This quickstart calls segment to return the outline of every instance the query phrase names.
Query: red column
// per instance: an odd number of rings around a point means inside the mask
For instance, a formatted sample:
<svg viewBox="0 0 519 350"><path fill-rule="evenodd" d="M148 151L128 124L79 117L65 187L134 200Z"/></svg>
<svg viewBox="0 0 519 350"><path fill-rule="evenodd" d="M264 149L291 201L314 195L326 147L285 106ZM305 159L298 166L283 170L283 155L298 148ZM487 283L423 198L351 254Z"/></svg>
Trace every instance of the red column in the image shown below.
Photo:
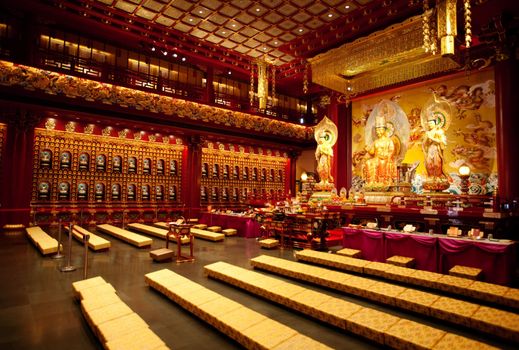
<svg viewBox="0 0 519 350"><path fill-rule="evenodd" d="M519 65L517 60L511 58L505 61L497 62L495 68L496 106L496 142L498 166L498 194L501 201L519 200L519 163L517 160L517 149L519 149L519 137L516 136L519 129L519 105L517 102L517 92L519 89Z"/></svg>
<svg viewBox="0 0 519 350"><path fill-rule="evenodd" d="M33 159L34 127L38 121L37 117L26 111L17 111L6 116L8 124L5 147L2 157L2 191L0 191L0 226L7 224L21 224L28 225L29 219L32 184L33 168L32 170Z"/></svg>
<svg viewBox="0 0 519 350"><path fill-rule="evenodd" d="M187 146L184 150L182 164L183 162L182 173L182 196L185 206L185 211L186 219L198 217L201 209L200 206L200 193L201 161L202 153L201 148L203 139L199 136L195 135L188 138Z"/></svg>
<svg viewBox="0 0 519 350"><path fill-rule="evenodd" d="M296 161L301 152L291 151L285 168L285 193L287 194L290 192L291 197L296 195L297 191L295 186L296 182Z"/></svg>
<svg viewBox="0 0 519 350"><path fill-rule="evenodd" d="M336 124L338 131L338 138L334 148L334 155L332 167L332 172L337 190L343 187L347 189L351 186L351 176L352 172L350 160L351 158L351 108L343 103L340 103L333 97L331 103L328 107L329 118Z"/></svg>

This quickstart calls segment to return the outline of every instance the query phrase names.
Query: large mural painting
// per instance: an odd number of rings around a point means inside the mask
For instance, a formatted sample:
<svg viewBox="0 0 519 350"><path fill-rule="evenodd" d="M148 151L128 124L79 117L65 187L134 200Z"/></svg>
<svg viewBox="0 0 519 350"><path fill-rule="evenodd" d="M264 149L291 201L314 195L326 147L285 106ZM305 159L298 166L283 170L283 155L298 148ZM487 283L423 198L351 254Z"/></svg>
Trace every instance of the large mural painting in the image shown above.
<svg viewBox="0 0 519 350"><path fill-rule="evenodd" d="M460 168L469 169L469 194L491 194L497 189L496 131L495 98L493 70L480 71L423 84L403 90L397 90L355 101L352 108L352 152L353 186L370 191L388 191L409 189L417 194L429 191L460 193L461 178L459 174Z"/></svg>

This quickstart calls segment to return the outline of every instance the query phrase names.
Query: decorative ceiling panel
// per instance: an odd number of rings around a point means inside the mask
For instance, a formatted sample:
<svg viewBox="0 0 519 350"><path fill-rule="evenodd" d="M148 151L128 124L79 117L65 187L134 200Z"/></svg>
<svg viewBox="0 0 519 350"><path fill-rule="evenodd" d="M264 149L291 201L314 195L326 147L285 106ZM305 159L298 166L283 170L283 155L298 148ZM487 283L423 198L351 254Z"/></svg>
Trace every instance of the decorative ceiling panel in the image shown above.
<svg viewBox="0 0 519 350"><path fill-rule="evenodd" d="M356 32L362 32L370 25L383 21L380 17L388 17L397 13L401 16L402 8L414 7L421 8L418 0L231 0L227 1L216 0L92 0L88 1L104 8L109 12L123 11L123 16L148 21L167 28L177 30L202 42L207 41L212 44L219 44L226 38L224 50L233 50L240 54L246 52L253 57L263 53L266 59L280 66L294 57L309 58L316 54L315 50L321 50L344 43L346 39L354 37ZM174 39L175 33L167 33ZM249 47L241 46L247 41ZM353 19L352 14L358 15ZM60 0L65 2L74 0Z"/></svg>

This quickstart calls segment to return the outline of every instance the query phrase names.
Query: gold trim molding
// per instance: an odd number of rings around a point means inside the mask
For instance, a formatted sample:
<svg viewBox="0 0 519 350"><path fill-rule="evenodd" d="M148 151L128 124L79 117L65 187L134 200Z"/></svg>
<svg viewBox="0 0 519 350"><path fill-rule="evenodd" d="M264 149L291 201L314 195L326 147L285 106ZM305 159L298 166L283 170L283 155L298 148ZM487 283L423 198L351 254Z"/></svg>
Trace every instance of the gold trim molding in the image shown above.
<svg viewBox="0 0 519 350"><path fill-rule="evenodd" d="M95 81L22 65L0 60L0 85L13 87L17 86L32 91L39 91L52 95L59 95L70 98L81 98L87 101L122 107L148 111L154 113L158 113L180 119L184 118L202 123L213 123L245 130L252 130L268 134L302 140L310 140L312 134L309 128L299 125L248 114L210 106L175 98Z"/></svg>

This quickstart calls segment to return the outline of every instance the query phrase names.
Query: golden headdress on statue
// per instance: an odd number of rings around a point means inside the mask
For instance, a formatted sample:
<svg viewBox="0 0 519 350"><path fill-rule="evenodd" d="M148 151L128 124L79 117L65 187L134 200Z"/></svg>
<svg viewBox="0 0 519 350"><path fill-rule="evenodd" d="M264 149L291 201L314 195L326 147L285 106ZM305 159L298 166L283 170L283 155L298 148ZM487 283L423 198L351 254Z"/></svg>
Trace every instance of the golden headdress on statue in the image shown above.
<svg viewBox="0 0 519 350"><path fill-rule="evenodd" d="M338 131L337 127L333 121L331 121L328 117L324 116L322 120L315 126L314 135L315 140L319 143L320 138L331 147L335 146L338 136Z"/></svg>

